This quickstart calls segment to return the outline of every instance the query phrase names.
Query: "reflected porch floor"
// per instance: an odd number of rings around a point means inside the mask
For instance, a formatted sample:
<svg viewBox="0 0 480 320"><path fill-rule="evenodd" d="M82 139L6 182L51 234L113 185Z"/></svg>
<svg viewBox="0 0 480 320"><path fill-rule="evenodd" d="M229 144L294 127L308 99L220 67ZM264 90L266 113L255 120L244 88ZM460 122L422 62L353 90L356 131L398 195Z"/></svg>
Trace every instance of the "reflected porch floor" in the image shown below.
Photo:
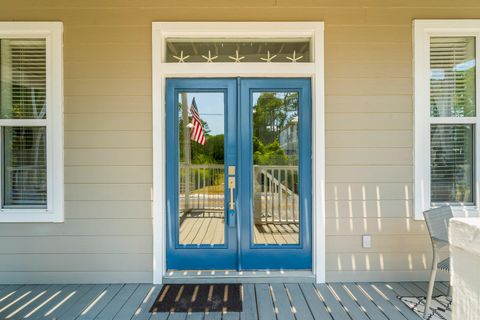
<svg viewBox="0 0 480 320"><path fill-rule="evenodd" d="M311 319L340 320L377 320L400 319L417 320L421 319L397 299L397 295L407 296L424 296L427 282L386 282L384 283L335 283L325 284L297 283L243 284L243 312L189 313L150 313L149 310L162 287L149 284L118 284L66 285L62 284L50 285L0 285L0 319L55 319L59 320L90 319L116 319L120 320L137 319L177 320L190 319L203 320L212 319L279 320L288 319L307 320ZM446 283L437 281L434 295L446 294L448 288Z"/></svg>
<svg viewBox="0 0 480 320"><path fill-rule="evenodd" d="M224 220L223 215L220 217L213 215L202 217L184 217L180 225L180 244L224 244ZM254 224L254 242L260 244L298 244L299 227L297 223L267 223L265 224Z"/></svg>

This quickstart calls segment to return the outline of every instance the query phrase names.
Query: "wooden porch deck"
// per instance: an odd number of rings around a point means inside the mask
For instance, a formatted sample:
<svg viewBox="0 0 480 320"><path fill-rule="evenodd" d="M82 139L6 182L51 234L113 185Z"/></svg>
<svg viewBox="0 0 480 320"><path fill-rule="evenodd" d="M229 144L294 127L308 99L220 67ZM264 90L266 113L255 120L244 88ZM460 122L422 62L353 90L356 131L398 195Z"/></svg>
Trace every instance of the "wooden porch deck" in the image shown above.
<svg viewBox="0 0 480 320"><path fill-rule="evenodd" d="M137 319L146 319L169 320L188 319L205 320L209 319L276 320L292 319L303 320L313 319L338 320L417 320L421 319L397 299L397 295L425 296L426 282L402 282L400 283L335 283L319 285L300 283L244 284L244 305L242 313L160 313L150 314L149 310L161 287L148 284L49 285L0 285L0 319L45 319L68 320L81 319L85 320L116 319L120 320ZM435 294L447 294L447 283L437 283Z"/></svg>

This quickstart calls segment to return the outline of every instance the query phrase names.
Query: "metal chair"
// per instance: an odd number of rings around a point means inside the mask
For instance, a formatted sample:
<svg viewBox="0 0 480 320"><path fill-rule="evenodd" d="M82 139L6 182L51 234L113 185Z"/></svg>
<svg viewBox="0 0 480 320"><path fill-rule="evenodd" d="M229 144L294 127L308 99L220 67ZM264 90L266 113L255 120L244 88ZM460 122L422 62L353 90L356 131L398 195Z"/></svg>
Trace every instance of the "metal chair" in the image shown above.
<svg viewBox="0 0 480 320"><path fill-rule="evenodd" d="M423 213L430 236L433 250L433 256L432 267L425 307L424 317L426 316L430 307L436 275L437 269L448 272L450 268L449 263L449 258L443 260L439 262L439 250L444 247L449 245L448 238L448 231L449 221L453 216L452 210L450 206L443 206L429 210L428 210ZM450 295L451 286L448 291Z"/></svg>

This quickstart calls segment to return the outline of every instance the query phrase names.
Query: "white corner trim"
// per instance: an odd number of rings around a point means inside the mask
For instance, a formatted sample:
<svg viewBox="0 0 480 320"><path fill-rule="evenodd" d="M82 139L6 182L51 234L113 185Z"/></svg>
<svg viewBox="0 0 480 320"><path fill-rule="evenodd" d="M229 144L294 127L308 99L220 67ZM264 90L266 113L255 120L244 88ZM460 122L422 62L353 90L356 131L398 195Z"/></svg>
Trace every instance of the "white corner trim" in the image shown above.
<svg viewBox="0 0 480 320"><path fill-rule="evenodd" d="M46 97L47 109L46 120L1 120L0 125L46 125L47 135L47 209L0 209L0 222L64 222L64 121L63 72L63 22L0 22L0 38L41 38L46 40L46 69L47 85Z"/></svg>
<svg viewBox="0 0 480 320"><path fill-rule="evenodd" d="M152 208L153 220L153 283L160 284L166 271L165 218L166 199L165 192L165 78L173 77L310 77L312 81L312 112L314 120L312 146L313 157L312 162L314 176L312 198L313 240L313 269L317 283L325 282L325 160L324 77L324 22L152 22L152 74L153 154L153 204ZM196 63L165 63L165 49L164 42L167 37L205 38L210 37L244 37L257 38L288 37L310 37L312 41L312 53L315 60L311 63L271 63L267 64L257 63L212 63L208 64Z"/></svg>
<svg viewBox="0 0 480 320"><path fill-rule="evenodd" d="M423 211L430 209L431 205L430 190L431 186L430 159L430 124L435 123L471 123L476 125L475 136L475 150L480 150L480 132L479 128L480 122L478 103L480 98L480 65L479 61L480 53L480 19L468 19L464 20L413 20L413 50L414 64L413 68L414 86L414 207L414 217L418 220L423 220ZM476 110L477 117L467 118L430 118L430 40L431 36L474 36L476 40L476 56L477 60L476 67L476 99L477 103ZM476 174L475 193L475 204L479 205L480 157L477 153L475 159Z"/></svg>

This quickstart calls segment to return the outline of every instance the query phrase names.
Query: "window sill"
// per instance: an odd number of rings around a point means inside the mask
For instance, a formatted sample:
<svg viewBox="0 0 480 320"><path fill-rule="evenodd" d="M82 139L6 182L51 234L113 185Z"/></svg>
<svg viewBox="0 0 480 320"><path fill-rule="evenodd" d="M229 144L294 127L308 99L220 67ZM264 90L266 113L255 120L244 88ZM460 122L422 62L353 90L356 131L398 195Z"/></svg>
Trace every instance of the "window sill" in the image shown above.
<svg viewBox="0 0 480 320"><path fill-rule="evenodd" d="M28 223L43 222L60 223L64 222L64 218L63 214L59 213L54 213L50 211L42 210L37 210L19 209L15 210L9 209L0 210L0 223Z"/></svg>

